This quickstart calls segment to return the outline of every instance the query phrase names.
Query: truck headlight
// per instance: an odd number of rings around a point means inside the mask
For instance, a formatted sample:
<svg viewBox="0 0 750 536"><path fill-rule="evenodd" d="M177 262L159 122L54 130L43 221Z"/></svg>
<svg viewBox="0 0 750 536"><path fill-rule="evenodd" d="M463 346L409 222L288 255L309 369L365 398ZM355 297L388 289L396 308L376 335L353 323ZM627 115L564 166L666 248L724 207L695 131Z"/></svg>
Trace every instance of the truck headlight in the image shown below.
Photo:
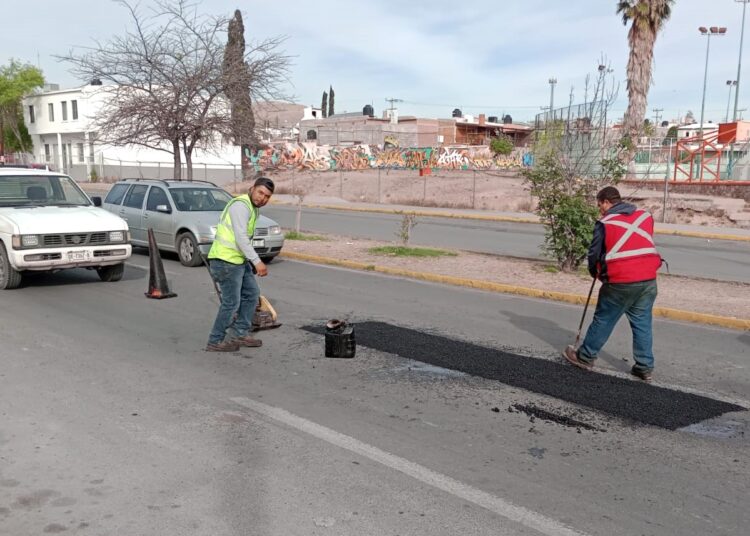
<svg viewBox="0 0 750 536"><path fill-rule="evenodd" d="M124 242L126 234L125 231L112 231L110 232L109 233L109 241L112 242Z"/></svg>
<svg viewBox="0 0 750 536"><path fill-rule="evenodd" d="M282 234L281 233L281 227L277 225L273 226L270 226L269 229L269 234L274 235Z"/></svg>
<svg viewBox="0 0 750 536"><path fill-rule="evenodd" d="M21 235L21 243L22 247L28 248L33 247L37 247L39 244L39 235Z"/></svg>

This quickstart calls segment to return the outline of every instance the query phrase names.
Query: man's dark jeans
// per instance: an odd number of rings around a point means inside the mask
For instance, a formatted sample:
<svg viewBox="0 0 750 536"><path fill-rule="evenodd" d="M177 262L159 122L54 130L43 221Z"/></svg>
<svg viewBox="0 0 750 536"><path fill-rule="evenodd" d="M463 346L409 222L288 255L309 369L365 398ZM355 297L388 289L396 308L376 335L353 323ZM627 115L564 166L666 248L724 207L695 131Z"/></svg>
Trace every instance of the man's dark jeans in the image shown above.
<svg viewBox="0 0 750 536"><path fill-rule="evenodd" d="M652 308L657 295L656 279L644 282L611 284L605 282L601 287L593 320L587 331L584 341L578 351L579 359L588 362L593 361L606 343L619 319L624 313L629 320L633 335L633 356L636 363L634 369L641 371L651 371L654 367L654 360L652 348Z"/></svg>
<svg viewBox="0 0 750 536"><path fill-rule="evenodd" d="M217 259L211 259L209 268L221 291L221 304L209 337L209 344L217 344L223 342L228 335L228 339L247 335L251 326L251 322L260 294L260 290L253 274L251 265L247 262L237 265Z"/></svg>

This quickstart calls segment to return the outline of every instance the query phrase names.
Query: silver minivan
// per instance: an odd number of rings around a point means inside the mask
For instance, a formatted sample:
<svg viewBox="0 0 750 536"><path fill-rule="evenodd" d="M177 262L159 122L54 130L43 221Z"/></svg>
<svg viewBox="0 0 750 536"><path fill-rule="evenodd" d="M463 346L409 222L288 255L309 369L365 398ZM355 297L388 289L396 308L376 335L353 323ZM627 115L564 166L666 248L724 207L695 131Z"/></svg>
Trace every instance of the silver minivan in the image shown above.
<svg viewBox="0 0 750 536"><path fill-rule="evenodd" d="M212 183L204 181L187 181L144 179L125 179L113 185L103 202L102 207L128 221L132 245L148 247L148 229L152 228L159 249L177 253L181 263L186 266L198 266L203 262L199 251L206 255L214 239L220 215L226 205L232 198L229 193ZM284 242L284 236L279 225L272 219L260 215L252 242L253 246L263 262L268 263L281 252Z"/></svg>

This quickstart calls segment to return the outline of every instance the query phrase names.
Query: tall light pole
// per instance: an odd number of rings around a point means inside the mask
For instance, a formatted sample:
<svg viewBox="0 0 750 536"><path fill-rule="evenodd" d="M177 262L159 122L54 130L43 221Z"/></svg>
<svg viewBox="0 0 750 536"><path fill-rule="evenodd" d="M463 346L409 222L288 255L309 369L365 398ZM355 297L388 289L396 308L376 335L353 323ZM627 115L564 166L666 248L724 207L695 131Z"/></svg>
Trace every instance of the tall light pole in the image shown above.
<svg viewBox="0 0 750 536"><path fill-rule="evenodd" d="M746 13L747 4L750 3L750 0L737 0L735 1L743 3L743 10L739 54L737 74L736 80L737 86L735 92L735 101L734 106L733 121L737 120L738 103L740 84L741 76L742 52L744 36L745 17Z"/></svg>
<svg viewBox="0 0 750 536"><path fill-rule="evenodd" d="M710 47L710 38L713 36L722 36L726 34L726 27L719 27L713 26L709 28L703 27L699 27L699 30L702 35L707 37L707 42L706 57L704 73L704 80L702 101L700 121L699 134L700 138L703 139L703 129L705 105L705 101L707 81L708 64Z"/></svg>
<svg viewBox="0 0 750 536"><path fill-rule="evenodd" d="M555 86L557 83L557 79L553 77L549 79L549 83L551 88L550 101L550 112L552 115L554 108L554 90Z"/></svg>
<svg viewBox="0 0 750 536"><path fill-rule="evenodd" d="M725 117L725 123L729 123L729 114L731 98L732 90L733 87L737 86L737 81L735 80L727 80L726 83L729 89L729 94L728 98L727 109Z"/></svg>
<svg viewBox="0 0 750 536"><path fill-rule="evenodd" d="M743 9L741 29L739 54L735 93L735 99L732 120L734 122L738 120L738 104L741 75L741 66L744 35L745 19L747 5L750 0L737 0L735 1L743 3ZM734 141L730 145L727 172L727 176L730 177L732 173L734 165Z"/></svg>

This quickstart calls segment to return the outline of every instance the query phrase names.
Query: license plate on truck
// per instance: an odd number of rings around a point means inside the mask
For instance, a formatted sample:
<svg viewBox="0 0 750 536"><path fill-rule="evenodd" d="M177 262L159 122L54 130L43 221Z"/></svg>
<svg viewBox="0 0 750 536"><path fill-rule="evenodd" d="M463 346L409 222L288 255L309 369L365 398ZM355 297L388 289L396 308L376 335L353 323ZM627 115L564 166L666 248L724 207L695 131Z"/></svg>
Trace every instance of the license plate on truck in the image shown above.
<svg viewBox="0 0 750 536"><path fill-rule="evenodd" d="M265 243L264 239L253 239L252 242L252 246L255 247L265 247Z"/></svg>
<svg viewBox="0 0 750 536"><path fill-rule="evenodd" d="M82 251L68 251L67 256L69 262L75 262L88 261L92 255L90 253L87 249Z"/></svg>

